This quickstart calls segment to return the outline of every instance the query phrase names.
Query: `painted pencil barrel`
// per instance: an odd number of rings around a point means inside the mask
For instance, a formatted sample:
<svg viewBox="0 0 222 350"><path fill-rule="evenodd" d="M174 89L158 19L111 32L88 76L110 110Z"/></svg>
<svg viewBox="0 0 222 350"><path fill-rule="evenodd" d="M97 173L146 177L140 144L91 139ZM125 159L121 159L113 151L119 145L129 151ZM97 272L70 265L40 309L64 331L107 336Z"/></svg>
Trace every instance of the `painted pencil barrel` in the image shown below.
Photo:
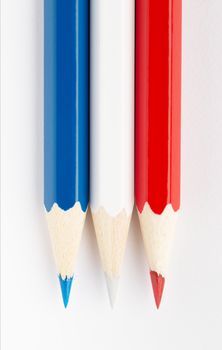
<svg viewBox="0 0 222 350"><path fill-rule="evenodd" d="M44 94L45 100L45 207L48 212L56 202L61 209L66 210L72 208L75 203L79 202L83 211L86 211L88 203L88 194L89 190L88 185L88 130L89 106L88 94L89 86L88 67L89 63L88 58L88 0L45 0L45 90Z"/></svg>
<svg viewBox="0 0 222 350"><path fill-rule="evenodd" d="M180 198L180 106L181 84L181 0L136 0L136 7L136 127L135 186L136 203L140 213L143 209L144 205L147 201L154 212L160 214L167 204L171 203L175 211L179 208Z"/></svg>
<svg viewBox="0 0 222 350"><path fill-rule="evenodd" d="M103 268L109 280L110 299L114 300L114 279L119 277L120 268L124 252L134 200L134 95L134 0L93 0L91 4L91 49L90 76L90 113L91 117L90 134L90 202Z"/></svg>
<svg viewBox="0 0 222 350"><path fill-rule="evenodd" d="M91 6L91 96L90 101L91 107L91 143L90 147L91 157L91 166L90 179L91 185L90 202L92 210L95 211L102 207L111 215L115 216L124 208L129 215L131 213L133 205L133 161L134 147L133 143L134 133L134 0L123 0L93 0Z"/></svg>
<svg viewBox="0 0 222 350"><path fill-rule="evenodd" d="M63 279L71 277L73 273L74 264L88 204L89 194L89 63L89 0L45 0L44 5L44 200L47 218L58 271Z"/></svg>

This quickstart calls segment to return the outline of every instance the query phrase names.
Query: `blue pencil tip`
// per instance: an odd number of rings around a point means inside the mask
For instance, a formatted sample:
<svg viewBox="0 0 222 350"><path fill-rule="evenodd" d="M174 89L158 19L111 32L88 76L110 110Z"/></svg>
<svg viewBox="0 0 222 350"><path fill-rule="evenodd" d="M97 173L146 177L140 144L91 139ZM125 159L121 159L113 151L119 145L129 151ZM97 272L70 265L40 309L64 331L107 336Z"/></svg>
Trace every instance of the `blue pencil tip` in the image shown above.
<svg viewBox="0 0 222 350"><path fill-rule="evenodd" d="M73 279L73 277L69 278L65 277L67 278L63 279L60 274L59 277L59 278L61 289L63 300L63 301L65 308L67 307L69 300L70 293Z"/></svg>

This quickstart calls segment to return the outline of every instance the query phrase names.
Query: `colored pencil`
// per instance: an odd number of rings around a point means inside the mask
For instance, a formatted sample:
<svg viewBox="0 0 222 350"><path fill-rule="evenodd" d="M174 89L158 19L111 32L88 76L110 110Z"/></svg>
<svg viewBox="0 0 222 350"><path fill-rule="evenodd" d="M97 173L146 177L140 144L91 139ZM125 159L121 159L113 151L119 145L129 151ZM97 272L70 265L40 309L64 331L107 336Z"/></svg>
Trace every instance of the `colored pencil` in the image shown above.
<svg viewBox="0 0 222 350"><path fill-rule="evenodd" d="M88 173L89 161L88 143L89 95L88 91L89 85L89 71L88 67L89 43L88 37L89 9L88 0L45 0L44 5L44 156L44 201L47 221L61 287L64 305L67 306L74 272L75 262L88 205L89 195Z"/></svg>
<svg viewBox="0 0 222 350"><path fill-rule="evenodd" d="M90 136L90 204L103 268L106 277L111 306L113 306L116 295L119 275L124 253L134 201L134 172L133 168L134 156L134 39L134 21L135 11L134 0L96 0L91 3L91 34L90 39L91 43L90 84L90 115L91 119Z"/></svg>
<svg viewBox="0 0 222 350"><path fill-rule="evenodd" d="M136 0L136 131L135 176L135 194L141 229L149 262L151 279L157 308L159 307L164 286L169 256L177 214L180 204L180 128L181 72L181 0Z"/></svg>

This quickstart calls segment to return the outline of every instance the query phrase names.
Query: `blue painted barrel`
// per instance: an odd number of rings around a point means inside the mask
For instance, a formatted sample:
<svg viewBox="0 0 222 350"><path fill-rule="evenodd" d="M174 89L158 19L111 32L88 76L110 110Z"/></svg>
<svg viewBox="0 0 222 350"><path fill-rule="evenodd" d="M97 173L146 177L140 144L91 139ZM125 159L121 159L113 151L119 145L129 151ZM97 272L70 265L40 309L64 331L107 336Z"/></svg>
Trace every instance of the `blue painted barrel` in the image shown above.
<svg viewBox="0 0 222 350"><path fill-rule="evenodd" d="M44 201L46 210L49 212L55 202L63 211L72 208L76 202L80 202L83 212L87 209L89 197L89 0L45 0L44 5L44 116Z"/></svg>

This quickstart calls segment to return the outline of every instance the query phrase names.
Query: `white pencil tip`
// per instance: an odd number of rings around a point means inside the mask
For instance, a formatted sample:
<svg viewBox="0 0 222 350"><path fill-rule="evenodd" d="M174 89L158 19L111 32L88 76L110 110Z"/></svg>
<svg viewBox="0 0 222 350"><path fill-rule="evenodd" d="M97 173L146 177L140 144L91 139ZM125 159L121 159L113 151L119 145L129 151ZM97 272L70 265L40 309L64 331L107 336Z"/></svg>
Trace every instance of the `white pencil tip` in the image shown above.
<svg viewBox="0 0 222 350"><path fill-rule="evenodd" d="M118 283L119 279L117 278L112 278L110 277L105 273L106 282L109 296L110 304L113 309L115 302L117 294L118 287Z"/></svg>

